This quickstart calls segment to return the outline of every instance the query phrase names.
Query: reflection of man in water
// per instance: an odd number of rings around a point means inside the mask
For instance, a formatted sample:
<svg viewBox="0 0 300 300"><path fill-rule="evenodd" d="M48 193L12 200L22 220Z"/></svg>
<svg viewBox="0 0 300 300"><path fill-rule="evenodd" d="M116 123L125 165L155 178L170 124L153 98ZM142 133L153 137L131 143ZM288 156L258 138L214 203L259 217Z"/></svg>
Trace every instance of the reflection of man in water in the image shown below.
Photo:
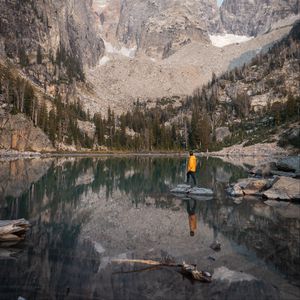
<svg viewBox="0 0 300 300"><path fill-rule="evenodd" d="M196 200L188 199L190 200L186 200L187 205L187 209L189 221L190 232L190 236L194 236L194 234L197 228L197 218L195 213L196 209ZM190 202L193 201L193 205L191 208Z"/></svg>
<svg viewBox="0 0 300 300"><path fill-rule="evenodd" d="M192 151L190 151L190 155L187 168L187 183L189 183L189 178L192 177L194 185L196 185L196 180L195 175L196 171L197 161L196 157L194 156Z"/></svg>

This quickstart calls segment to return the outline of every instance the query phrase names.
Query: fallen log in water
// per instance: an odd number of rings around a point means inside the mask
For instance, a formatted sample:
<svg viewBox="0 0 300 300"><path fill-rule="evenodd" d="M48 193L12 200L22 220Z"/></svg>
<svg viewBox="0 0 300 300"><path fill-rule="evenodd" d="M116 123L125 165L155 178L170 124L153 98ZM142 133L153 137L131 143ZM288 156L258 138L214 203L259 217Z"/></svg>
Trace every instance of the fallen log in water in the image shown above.
<svg viewBox="0 0 300 300"><path fill-rule="evenodd" d="M191 265L184 262L182 264L178 264L169 262L162 262L150 260L130 259L116 259L111 261L114 263L136 263L148 265L151 265L150 269L153 269L153 267L180 267L181 269L180 271L183 275L191 277L194 280L204 282L211 282L212 278L211 274L208 272L202 271L198 271L196 267L196 265ZM123 273L137 272L140 270L135 270L133 271L125 272ZM144 271L147 269L143 269L139 271Z"/></svg>
<svg viewBox="0 0 300 300"><path fill-rule="evenodd" d="M1 242L7 242L20 241L24 239L26 231L28 230L30 225L29 222L24 219L20 219L18 220L0 220L0 245L1 247Z"/></svg>

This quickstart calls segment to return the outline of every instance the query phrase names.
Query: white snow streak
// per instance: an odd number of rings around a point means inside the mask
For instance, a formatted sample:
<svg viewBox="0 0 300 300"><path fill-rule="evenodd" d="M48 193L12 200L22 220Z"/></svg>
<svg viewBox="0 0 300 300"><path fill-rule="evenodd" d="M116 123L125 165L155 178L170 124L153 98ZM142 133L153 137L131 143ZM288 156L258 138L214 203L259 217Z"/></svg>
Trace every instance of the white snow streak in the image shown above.
<svg viewBox="0 0 300 300"><path fill-rule="evenodd" d="M223 47L228 45L238 43L242 43L250 40L254 37L242 36L231 34L225 33L227 34L219 35L209 35L211 41L213 46L219 47Z"/></svg>
<svg viewBox="0 0 300 300"><path fill-rule="evenodd" d="M129 58L133 58L135 55L136 51L136 47L131 48L127 48L123 47L120 49L115 48L111 43L104 41L105 45L106 53L118 54Z"/></svg>
<svg viewBox="0 0 300 300"><path fill-rule="evenodd" d="M99 64L100 65L102 65L100 66L105 65L109 60L110 62L110 58L108 56L104 56L100 59Z"/></svg>

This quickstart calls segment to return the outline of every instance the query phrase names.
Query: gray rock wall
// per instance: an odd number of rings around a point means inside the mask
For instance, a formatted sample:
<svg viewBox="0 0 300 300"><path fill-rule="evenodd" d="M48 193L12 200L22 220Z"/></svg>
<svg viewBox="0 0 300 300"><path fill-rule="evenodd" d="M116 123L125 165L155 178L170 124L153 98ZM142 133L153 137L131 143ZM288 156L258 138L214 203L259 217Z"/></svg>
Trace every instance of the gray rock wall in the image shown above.
<svg viewBox="0 0 300 300"><path fill-rule="evenodd" d="M238 34L242 35L255 36L264 32L270 28L272 24L289 16L297 14L300 12L299 5L299 0L224 0L220 9L221 20L225 30L230 33Z"/></svg>
<svg viewBox="0 0 300 300"><path fill-rule="evenodd" d="M51 142L44 132L39 128L34 126L32 122L27 119L23 114L19 114L15 115L10 115L6 117L0 117L0 149L3 150L30 151L38 152L43 151L54 151L54 148Z"/></svg>
<svg viewBox="0 0 300 300"><path fill-rule="evenodd" d="M192 41L202 41L209 44L208 31L215 31L220 25L218 8L216 2L212 0L208 1L196 1L146 0L124 0L122 3L120 17L116 33L118 40L130 47L135 46L141 51L149 55L153 56L157 55L167 57L183 46Z"/></svg>

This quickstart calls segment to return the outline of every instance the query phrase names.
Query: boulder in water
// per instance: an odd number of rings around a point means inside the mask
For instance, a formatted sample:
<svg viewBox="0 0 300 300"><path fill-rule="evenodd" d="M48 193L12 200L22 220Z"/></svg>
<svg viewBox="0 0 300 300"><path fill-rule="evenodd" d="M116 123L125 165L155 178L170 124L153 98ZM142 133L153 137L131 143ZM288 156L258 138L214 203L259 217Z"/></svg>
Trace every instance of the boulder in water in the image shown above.
<svg viewBox="0 0 300 300"><path fill-rule="evenodd" d="M196 195L211 196L213 195L213 191L210 189L204 188L194 187L190 189L189 189L187 193L190 195Z"/></svg>
<svg viewBox="0 0 300 300"><path fill-rule="evenodd" d="M284 176L280 177L279 177L272 187L263 193L264 196L269 199L290 200L299 200L300 198L300 180L298 179L287 177L282 177Z"/></svg>
<svg viewBox="0 0 300 300"><path fill-rule="evenodd" d="M192 186L185 184L180 184L178 185L170 191L173 193L187 193L189 189L190 191L191 187Z"/></svg>
<svg viewBox="0 0 300 300"><path fill-rule="evenodd" d="M171 189L171 192L176 194L179 193L185 193L191 195L207 196L211 196L213 195L213 191L211 189L195 187L191 188L191 186L189 185L184 184L180 184L175 187L176 188Z"/></svg>
<svg viewBox="0 0 300 300"><path fill-rule="evenodd" d="M228 299L232 300L249 299L272 300L280 300L280 294L277 288L270 284L262 280L258 279L252 275L247 273L230 270L224 266L214 270L214 273L212 277L213 281L207 293L204 298L207 299L223 300ZM245 291L247 291L246 294L248 296L245 296Z"/></svg>
<svg viewBox="0 0 300 300"><path fill-rule="evenodd" d="M237 183L227 189L227 191L231 196L235 197L239 197L245 195L259 195L260 192L268 188L272 185L272 180L262 179L248 178L246 179L242 179Z"/></svg>

